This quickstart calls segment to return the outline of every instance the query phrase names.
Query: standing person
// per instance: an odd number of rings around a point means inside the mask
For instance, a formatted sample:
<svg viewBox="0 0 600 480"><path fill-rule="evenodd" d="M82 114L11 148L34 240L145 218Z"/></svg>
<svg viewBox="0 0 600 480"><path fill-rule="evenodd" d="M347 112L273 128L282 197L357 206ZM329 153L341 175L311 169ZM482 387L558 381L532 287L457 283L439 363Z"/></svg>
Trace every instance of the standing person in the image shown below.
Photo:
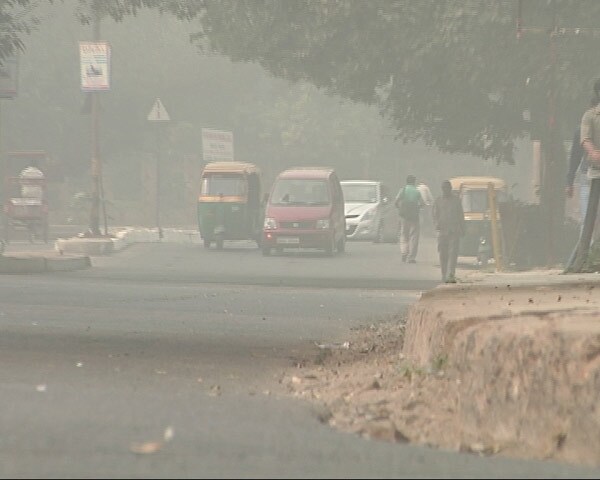
<svg viewBox="0 0 600 480"><path fill-rule="evenodd" d="M422 198L423 202L423 209L420 216L421 220L421 232L428 235L432 234L431 217L430 208L431 210L434 200L432 193L427 184L426 184L421 180L419 180L417 186Z"/></svg>
<svg viewBox="0 0 600 480"><path fill-rule="evenodd" d="M568 262L565 272L580 271L588 257L597 216L598 203L600 192L600 78L594 82L593 90L594 94L590 106L582 116L580 127L580 143L586 153L587 169L587 176L591 181L588 202L577 246Z"/></svg>
<svg viewBox="0 0 600 480"><path fill-rule="evenodd" d="M399 211L401 226L400 244L402 257L402 262L416 263L416 256L418 251L420 230L420 210L423 205L423 201L420 193L416 186L416 177L413 175L408 175L406 181L406 185L400 189L395 200L395 205Z"/></svg>
<svg viewBox="0 0 600 480"><path fill-rule="evenodd" d="M464 236L465 228L464 213L460 198L452 192L452 187L450 181L446 180L442 184L442 195L435 200L432 212L434 226L438 234L438 250L440 261L442 281L446 283L456 283L455 272L457 262L460 237Z"/></svg>
<svg viewBox="0 0 600 480"><path fill-rule="evenodd" d="M578 176L579 192L579 200L580 222L582 227L587 207L589 195L590 181L587 176L588 164L586 158L586 153L581 144L581 130L579 126L575 130L569 157L569 162L566 185L566 194L568 198L572 198L574 189L575 176Z"/></svg>

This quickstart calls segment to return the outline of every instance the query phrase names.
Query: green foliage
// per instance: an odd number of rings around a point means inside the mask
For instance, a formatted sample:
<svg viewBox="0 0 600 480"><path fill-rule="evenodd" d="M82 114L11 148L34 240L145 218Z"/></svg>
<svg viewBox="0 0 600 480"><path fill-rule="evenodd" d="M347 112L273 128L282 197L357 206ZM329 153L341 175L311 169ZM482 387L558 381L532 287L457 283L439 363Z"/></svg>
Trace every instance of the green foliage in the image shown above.
<svg viewBox="0 0 600 480"><path fill-rule="evenodd" d="M562 133L566 139L580 115L595 75L598 55L593 30L577 35L550 35L553 18L562 26L595 27L600 17L600 3L589 0L552 2L541 0L526 1L522 16L526 25L542 26L536 33L526 33L519 41L516 37L516 1L446 0L403 1L373 0L366 2L343 0L283 2L279 0L206 2L206 12L200 18L201 28L194 38L205 48L229 56L233 61L255 61L276 76L292 80L307 80L330 92L357 101L380 105L405 141L420 139L447 152L463 152L498 161L513 162L514 140L529 134L539 136L552 115L555 121L565 119L567 125ZM549 110L549 94L556 98L556 106ZM531 112L531 123L523 118L524 109ZM182 1L185 6L196 2Z"/></svg>
<svg viewBox="0 0 600 480"><path fill-rule="evenodd" d="M596 25L600 19L600 2L592 0L530 0L523 3L522 19L525 30L521 39L516 36L516 0L421 0L371 0L367 2L350 0L294 1L268 0L77 0L75 13L83 23L91 22L94 12L119 22L145 8L153 8L185 20L194 19L197 27L191 38L201 50L224 54L235 62L256 62L273 75L292 81L307 81L331 94L379 107L405 142L419 139L446 152L465 153L500 162L513 162L514 141L527 135L540 138L550 120L563 124L558 134L567 139L580 116L595 76L598 57ZM19 34L29 31L31 22L21 20L15 9L33 8L30 0L9 0L0 6L0 25L4 33L0 41L0 58L23 46ZM553 24L568 30L551 33Z"/></svg>
<svg viewBox="0 0 600 480"><path fill-rule="evenodd" d="M32 27L37 23L37 19L31 15L32 6L30 0L3 0L0 4L0 65L3 60L19 51L23 50L24 46L21 35L29 33Z"/></svg>

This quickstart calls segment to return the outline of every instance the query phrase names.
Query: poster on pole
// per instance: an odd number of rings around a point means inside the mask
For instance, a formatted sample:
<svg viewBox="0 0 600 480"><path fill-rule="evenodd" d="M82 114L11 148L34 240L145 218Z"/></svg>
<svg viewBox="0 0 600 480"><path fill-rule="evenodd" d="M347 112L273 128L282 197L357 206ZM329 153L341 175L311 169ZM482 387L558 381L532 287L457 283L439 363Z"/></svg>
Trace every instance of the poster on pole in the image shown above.
<svg viewBox="0 0 600 480"><path fill-rule="evenodd" d="M2 64L0 66L0 98L15 98L17 95L18 62L16 56L12 56L3 60Z"/></svg>
<svg viewBox="0 0 600 480"><path fill-rule="evenodd" d="M110 45L106 42L79 42L80 56L80 66L81 88L83 92L106 91L110 89Z"/></svg>
<svg viewBox="0 0 600 480"><path fill-rule="evenodd" d="M232 132L202 128L202 144L203 158L204 162L225 161L234 161L233 140L233 136Z"/></svg>

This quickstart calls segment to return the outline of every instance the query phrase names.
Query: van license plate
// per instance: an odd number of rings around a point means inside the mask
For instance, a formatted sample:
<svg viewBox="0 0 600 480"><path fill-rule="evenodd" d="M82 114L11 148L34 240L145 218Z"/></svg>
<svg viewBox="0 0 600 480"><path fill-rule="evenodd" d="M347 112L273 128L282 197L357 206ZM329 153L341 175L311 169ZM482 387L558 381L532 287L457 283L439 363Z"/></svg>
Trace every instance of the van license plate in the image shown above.
<svg viewBox="0 0 600 480"><path fill-rule="evenodd" d="M276 243L281 244L298 244L301 242L300 241L299 237L277 237Z"/></svg>

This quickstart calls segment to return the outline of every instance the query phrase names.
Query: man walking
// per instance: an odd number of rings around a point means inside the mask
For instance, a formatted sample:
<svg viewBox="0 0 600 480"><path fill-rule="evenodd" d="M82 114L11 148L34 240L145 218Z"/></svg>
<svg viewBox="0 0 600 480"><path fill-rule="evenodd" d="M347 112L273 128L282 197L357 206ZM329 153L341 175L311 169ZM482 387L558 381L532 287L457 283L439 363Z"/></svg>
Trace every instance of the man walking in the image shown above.
<svg viewBox="0 0 600 480"><path fill-rule="evenodd" d="M416 256L418 251L420 230L420 217L419 212L424 203L420 193L416 186L416 177L413 175L408 175L406 181L406 185L400 189L395 200L395 205L399 211L401 227L400 245L403 262L416 263Z"/></svg>
<svg viewBox="0 0 600 480"><path fill-rule="evenodd" d="M446 283L456 283L455 272L458 255L460 237L464 235L465 228L464 215L461 201L457 195L452 192L452 187L450 181L446 180L442 183L442 195L438 197L434 203L432 212L433 216L434 227L438 233L438 250L441 268L442 281Z"/></svg>
<svg viewBox="0 0 600 480"><path fill-rule="evenodd" d="M417 188L422 196L423 204L423 208L420 215L421 223L421 234L425 234L429 236L433 234L433 231L431 217L432 219L431 211L434 200L433 196L427 184L422 180L418 180L416 189Z"/></svg>

